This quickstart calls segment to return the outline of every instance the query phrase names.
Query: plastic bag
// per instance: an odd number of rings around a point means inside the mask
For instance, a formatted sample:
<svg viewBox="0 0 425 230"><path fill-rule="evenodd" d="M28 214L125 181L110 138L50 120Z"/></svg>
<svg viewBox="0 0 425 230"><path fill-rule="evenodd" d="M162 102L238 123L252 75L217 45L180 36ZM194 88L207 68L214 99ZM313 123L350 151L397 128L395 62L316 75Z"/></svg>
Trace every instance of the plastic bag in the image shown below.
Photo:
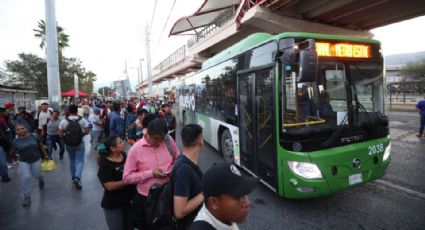
<svg viewBox="0 0 425 230"><path fill-rule="evenodd" d="M56 168L56 164L55 161L48 159L43 159L41 163L40 169L42 170L40 171L51 171L55 169Z"/></svg>

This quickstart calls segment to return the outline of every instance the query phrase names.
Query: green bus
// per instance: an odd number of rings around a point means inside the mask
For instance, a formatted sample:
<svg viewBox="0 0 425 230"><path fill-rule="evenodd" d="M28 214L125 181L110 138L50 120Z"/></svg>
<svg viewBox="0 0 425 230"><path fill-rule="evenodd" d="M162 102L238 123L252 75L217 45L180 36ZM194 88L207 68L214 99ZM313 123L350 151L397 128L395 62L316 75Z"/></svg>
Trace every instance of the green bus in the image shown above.
<svg viewBox="0 0 425 230"><path fill-rule="evenodd" d="M234 163L253 175L259 178L261 182L281 196L296 199L322 196L382 177L389 164L391 148L387 110L384 104L386 92L382 53L379 42L375 40L344 36L308 33L285 32L278 35L259 33L251 35L204 62L200 71L182 79L178 88L178 112L184 123L198 123L204 128L204 138L209 144L222 153L226 161Z"/></svg>

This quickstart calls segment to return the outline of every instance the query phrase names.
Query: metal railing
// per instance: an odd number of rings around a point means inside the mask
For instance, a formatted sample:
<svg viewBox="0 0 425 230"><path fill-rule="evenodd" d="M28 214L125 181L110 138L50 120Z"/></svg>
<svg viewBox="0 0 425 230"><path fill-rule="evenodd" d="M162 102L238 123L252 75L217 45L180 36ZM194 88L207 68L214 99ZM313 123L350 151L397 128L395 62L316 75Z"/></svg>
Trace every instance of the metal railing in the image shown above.
<svg viewBox="0 0 425 230"><path fill-rule="evenodd" d="M234 17L236 13L236 8L229 8L218 15L214 21L209 25L203 28L202 30L198 31L195 30L196 34L187 41L187 44L181 47L174 52L164 60L156 66L153 69L157 74L169 69L185 60L187 57L188 49L197 43L203 38L207 37L223 25Z"/></svg>
<svg viewBox="0 0 425 230"><path fill-rule="evenodd" d="M159 73L164 71L179 63L183 61L187 58L187 45L184 45L178 49L169 56L159 64L156 66L154 68L155 71L159 71Z"/></svg>

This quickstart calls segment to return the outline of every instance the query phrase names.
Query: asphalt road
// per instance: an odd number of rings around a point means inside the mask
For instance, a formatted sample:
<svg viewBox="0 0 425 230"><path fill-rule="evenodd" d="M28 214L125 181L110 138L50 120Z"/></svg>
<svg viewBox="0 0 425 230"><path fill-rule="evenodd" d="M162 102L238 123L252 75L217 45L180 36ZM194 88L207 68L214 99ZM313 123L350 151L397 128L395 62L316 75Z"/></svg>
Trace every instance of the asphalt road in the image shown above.
<svg viewBox="0 0 425 230"><path fill-rule="evenodd" d="M329 196L304 200L292 200L281 198L263 185L258 186L250 196L251 208L247 221L239 226L242 229L382 229L425 229L425 221L425 169L422 164L425 160L425 138L420 139L415 136L419 119L418 115L414 113L394 112L390 114L392 142L392 161L385 176L377 181L338 192ZM224 161L220 154L207 144L203 148L200 165L204 171L214 163Z"/></svg>

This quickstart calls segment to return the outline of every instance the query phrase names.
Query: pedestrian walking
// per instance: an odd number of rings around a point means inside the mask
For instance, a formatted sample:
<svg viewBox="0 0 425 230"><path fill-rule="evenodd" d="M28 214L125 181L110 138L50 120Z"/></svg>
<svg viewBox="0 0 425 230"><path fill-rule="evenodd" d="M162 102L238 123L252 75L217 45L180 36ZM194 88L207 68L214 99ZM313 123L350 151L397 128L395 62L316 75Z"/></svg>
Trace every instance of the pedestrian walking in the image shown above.
<svg viewBox="0 0 425 230"><path fill-rule="evenodd" d="M25 106L20 106L18 107L19 113L15 115L14 121L15 119L15 126L19 124L23 124L24 125L30 129L29 131L30 133L33 132L34 128L36 128L36 123L32 114L27 112Z"/></svg>
<svg viewBox="0 0 425 230"><path fill-rule="evenodd" d="M148 111L144 109L139 109L137 112L137 117L135 121L129 125L128 132L127 130L128 137L127 139L129 144L132 145L143 137L144 133L143 131L147 127L143 125L143 121L146 117L148 115Z"/></svg>
<svg viewBox="0 0 425 230"><path fill-rule="evenodd" d="M64 140L66 150L68 153L69 158L70 170L72 181L76 189L78 190L82 189L81 181L84 164L85 144L83 140L84 135L88 135L88 123L84 118L77 116L78 110L77 105L70 104L69 109L69 117L61 121L59 127L59 136Z"/></svg>
<svg viewBox="0 0 425 230"><path fill-rule="evenodd" d="M59 159L62 160L64 155L64 144L62 140L59 136L59 126L61 121L59 119L60 112L55 110L52 114L50 119L48 120L46 125L47 141L47 146L48 154L50 159L53 159L52 156L53 149L56 149L58 144L59 146Z"/></svg>
<svg viewBox="0 0 425 230"><path fill-rule="evenodd" d="M48 108L48 104L49 103L45 102L41 104L41 111L39 111L36 115L34 119L38 121L38 124L37 131L40 135L40 139L45 145L47 140L46 125L48 120L51 119L52 111Z"/></svg>
<svg viewBox="0 0 425 230"><path fill-rule="evenodd" d="M116 135L120 137L122 139L124 139L124 121L121 116L120 111L121 113L121 108L119 103L113 103L112 108L113 112L110 114L109 119L109 135Z"/></svg>
<svg viewBox="0 0 425 230"><path fill-rule="evenodd" d="M18 137L12 142L12 153L19 155L19 166L21 178L22 188L24 197L23 206L25 207L31 205L31 175L38 180L39 189L44 189L45 183L42 176L40 172L41 158L42 157L47 159L49 157L43 153L40 148L41 141L36 137L29 132L30 128L25 125L19 124L16 127L16 132Z"/></svg>
<svg viewBox="0 0 425 230"><path fill-rule="evenodd" d="M135 193L135 189L134 185L127 185L122 181L124 165L126 160L125 147L125 143L122 139L115 135L111 135L104 141L105 151L99 151L100 157L99 169L97 175L104 189L103 197L101 203L105 216L107 224L110 230L122 230L133 229L131 225L131 220L128 215L129 209L129 203Z"/></svg>
<svg viewBox="0 0 425 230"><path fill-rule="evenodd" d="M189 229L196 230L217 229L222 230L226 229L231 230L235 230L239 229L237 225L243 223L248 215L250 204L247 195L252 192L258 183L257 178L247 177L243 177L236 166L226 163L222 163L212 166L204 175L202 181L202 189L204 197L205 197L203 206Z"/></svg>
<svg viewBox="0 0 425 230"><path fill-rule="evenodd" d="M425 136L425 134L423 133L425 125L425 92L423 95L423 99L417 103L416 108L418 109L420 116L420 122L419 133L416 135L419 137Z"/></svg>
<svg viewBox="0 0 425 230"><path fill-rule="evenodd" d="M109 135L109 129L110 131L109 124L109 116L112 111L111 110L112 104L112 100L110 100L108 99L105 106L102 106L102 109L100 114L103 126L103 131L105 135L105 137L108 137Z"/></svg>
<svg viewBox="0 0 425 230"><path fill-rule="evenodd" d="M90 114L90 110L89 103L88 101L83 101L82 103L83 115L84 119L88 120Z"/></svg>
<svg viewBox="0 0 425 230"><path fill-rule="evenodd" d="M101 141L101 138L103 130L103 126L100 115L100 110L97 106L93 107L93 115L92 113L89 117L89 122L93 123L92 124L92 136L91 134L92 141L92 145L94 149L97 149L98 145Z"/></svg>
<svg viewBox="0 0 425 230"><path fill-rule="evenodd" d="M6 119L7 118L3 115L8 111L4 107L0 107L0 176L3 182L8 182L11 180L8 174L8 169L7 162L8 152L10 151L12 143L11 142L10 136L11 131L7 124Z"/></svg>
<svg viewBox="0 0 425 230"><path fill-rule="evenodd" d="M172 113L171 108L169 104L164 104L163 107L164 116L164 120L167 122L168 130L169 135L175 140L176 140L176 119L174 114Z"/></svg>

